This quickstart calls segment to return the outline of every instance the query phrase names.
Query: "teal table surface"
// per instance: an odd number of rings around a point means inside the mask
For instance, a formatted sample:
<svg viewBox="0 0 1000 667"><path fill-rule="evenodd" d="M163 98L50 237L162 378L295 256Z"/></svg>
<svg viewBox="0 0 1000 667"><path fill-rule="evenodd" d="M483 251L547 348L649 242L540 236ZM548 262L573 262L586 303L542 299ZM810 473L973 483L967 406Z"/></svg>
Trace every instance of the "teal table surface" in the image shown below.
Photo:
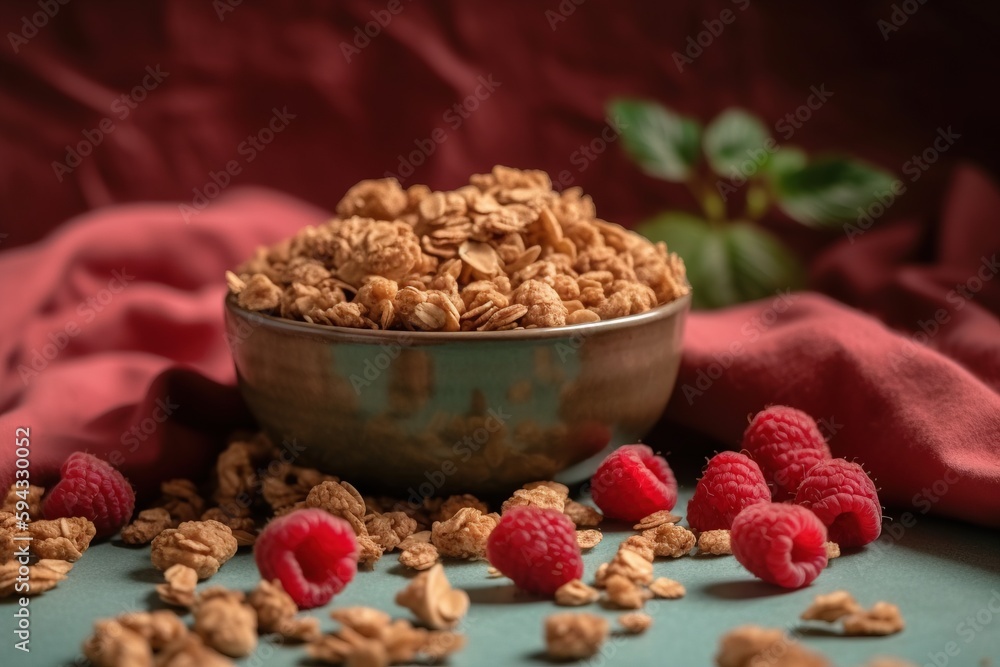
<svg viewBox="0 0 1000 667"><path fill-rule="evenodd" d="M1000 533L920 515L907 527L889 522L879 542L835 560L809 588L790 592L755 580L731 557L689 557L656 561L654 574L677 579L687 587L687 597L673 601L652 600L644 608L654 619L652 628L640 637L612 636L599 656L583 663L591 665L712 666L719 636L731 627L748 623L785 628L804 645L824 653L838 666L859 665L875 655L896 655L930 667L1000 665ZM61 585L30 601L30 654L15 649L15 605L10 597L0 604L0 665L86 665L78 649L96 619L138 609L161 608L153 587L163 576L150 565L149 548L128 548L115 540L92 546ZM448 664L489 666L546 664L541 626L546 615L565 610L548 601L522 596L506 578L488 579L486 562L448 562L445 569L453 585L467 591L473 604L460 629L468 635L468 646ZM852 592L865 607L881 599L898 604L908 625L902 633L885 638L850 638L835 635L825 624L799 622L798 617L815 595L843 588ZM407 618L410 612L394 604L394 597L412 574L397 564L396 553L384 556L373 571L362 572L328 607L307 612L319 617L324 631L337 628L327 612L335 606L370 605ZM244 549L205 584L250 590L259 579L251 554ZM264 641L253 655L237 663L243 665L302 665L309 664L303 648ZM587 581L631 531L628 526L607 524L603 542L584 556ZM613 618L619 613L596 605L583 608Z"/></svg>

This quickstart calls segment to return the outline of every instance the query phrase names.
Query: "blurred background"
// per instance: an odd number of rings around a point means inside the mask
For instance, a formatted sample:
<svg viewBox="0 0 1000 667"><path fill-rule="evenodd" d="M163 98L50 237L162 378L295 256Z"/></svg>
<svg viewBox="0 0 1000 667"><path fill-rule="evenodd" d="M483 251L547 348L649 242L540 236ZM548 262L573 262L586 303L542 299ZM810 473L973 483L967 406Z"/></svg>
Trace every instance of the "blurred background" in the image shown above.
<svg viewBox="0 0 1000 667"><path fill-rule="evenodd" d="M650 99L704 124L734 105L754 113L775 137L812 151L845 151L904 179L907 189L883 220L925 216L934 209L957 161L969 159L995 176L1000 166L1000 133L996 133L999 9L990 3L898 1L821 3L739 0L659 3L570 0L487 2L327 1L268 3L232 0L131 3L37 0L2 3L0 17L7 42L0 51L0 204L4 249L38 240L72 216L112 203L167 199L191 205L193 215L227 188L267 185L331 211L346 189L360 179L395 174L406 185L453 188L496 164L547 170L560 188L578 185L595 198L600 216L630 226L665 209L699 211L687 187L645 174L623 150L607 118L608 101L621 96ZM807 260L825 246L847 240L841 227L810 229L777 212L762 221ZM913 181L902 172L912 157L931 147L942 127L961 136ZM815 90L827 91L819 105L807 102ZM933 245L933 227L926 225L925 243Z"/></svg>

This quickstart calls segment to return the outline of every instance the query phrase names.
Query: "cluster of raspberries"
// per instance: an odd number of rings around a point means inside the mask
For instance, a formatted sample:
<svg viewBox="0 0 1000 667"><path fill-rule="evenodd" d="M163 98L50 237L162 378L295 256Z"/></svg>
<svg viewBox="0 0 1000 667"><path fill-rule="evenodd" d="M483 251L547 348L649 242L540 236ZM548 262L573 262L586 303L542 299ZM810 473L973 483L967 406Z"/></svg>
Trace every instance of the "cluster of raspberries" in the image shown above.
<svg viewBox="0 0 1000 667"><path fill-rule="evenodd" d="M813 581L827 564L826 541L832 541L845 548L861 546L875 540L881 532L882 510L874 484L859 464L833 457L813 418L798 409L775 405L756 414L743 435L742 452L722 452L710 459L687 507L687 520L693 531L730 530L733 554L748 570L765 581L794 589ZM574 543L574 525L563 517L533 509L503 520L490 539L490 563L531 591L547 593L582 573L582 562ZM677 500L677 482L666 460L644 445L627 445L616 450L603 461L590 482L593 500L608 517L634 523L659 510L672 510Z"/></svg>

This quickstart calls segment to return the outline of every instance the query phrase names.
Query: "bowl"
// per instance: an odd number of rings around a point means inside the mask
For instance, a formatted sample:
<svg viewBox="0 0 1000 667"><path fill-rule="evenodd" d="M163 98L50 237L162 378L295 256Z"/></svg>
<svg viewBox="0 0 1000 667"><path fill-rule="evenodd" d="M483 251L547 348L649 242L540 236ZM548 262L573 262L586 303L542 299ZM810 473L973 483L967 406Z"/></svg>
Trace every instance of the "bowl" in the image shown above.
<svg viewBox="0 0 1000 667"><path fill-rule="evenodd" d="M674 388L681 356L683 326L690 306L690 294L644 313L605 321L554 328L489 332L434 332L374 331L317 325L252 312L239 307L231 295L225 299L225 322L241 393L260 426L275 443L283 443L283 457L297 465L312 466L345 479L366 492L382 492L417 503L430 496L468 492L483 496L500 496L530 481L552 479L571 485L590 477L603 457L616 446L639 441L660 417Z"/></svg>

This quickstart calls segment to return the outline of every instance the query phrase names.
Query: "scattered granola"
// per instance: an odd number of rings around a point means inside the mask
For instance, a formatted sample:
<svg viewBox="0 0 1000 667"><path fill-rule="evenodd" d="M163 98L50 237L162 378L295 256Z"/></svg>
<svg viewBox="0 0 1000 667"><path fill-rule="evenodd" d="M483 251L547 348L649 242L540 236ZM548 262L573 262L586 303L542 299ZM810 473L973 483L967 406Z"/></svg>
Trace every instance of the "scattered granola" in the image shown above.
<svg viewBox="0 0 1000 667"><path fill-rule="evenodd" d="M430 543L432 534L430 530L421 530L413 533L401 541L398 547L401 551L406 550L417 544L424 543Z"/></svg>
<svg viewBox="0 0 1000 667"><path fill-rule="evenodd" d="M193 666L202 667L234 667L234 663L206 645L198 634L189 632L182 638L166 646L156 657L156 667L189 667ZM120 665L131 664L126 662L113 664Z"/></svg>
<svg viewBox="0 0 1000 667"><path fill-rule="evenodd" d="M126 628L117 619L105 619L94 622L94 632L83 644L83 652L87 659L96 667L118 667L122 665L135 665L139 667L153 666L152 650L149 644L141 635Z"/></svg>
<svg viewBox="0 0 1000 667"><path fill-rule="evenodd" d="M366 512L366 507L363 499L359 492L349 483L340 481L325 481L313 487L308 493L305 501L306 507L316 507L324 510L349 522L358 536L368 535L364 520Z"/></svg>
<svg viewBox="0 0 1000 667"><path fill-rule="evenodd" d="M367 638L378 639L389 626L392 620L388 613L371 607L357 606L335 609L330 612L330 617L341 625Z"/></svg>
<svg viewBox="0 0 1000 667"><path fill-rule="evenodd" d="M630 549L619 549L614 558L608 563L607 576L620 575L637 584L646 585L653 581L653 565L640 554Z"/></svg>
<svg viewBox="0 0 1000 667"><path fill-rule="evenodd" d="M126 544L135 545L148 544L161 533L168 528L175 528L177 524L168 510L162 507L158 507L140 511L132 523L123 528L121 535L122 539Z"/></svg>
<svg viewBox="0 0 1000 667"><path fill-rule="evenodd" d="M641 634L651 627L653 620L647 613L636 612L619 615L618 620L619 625L629 634Z"/></svg>
<svg viewBox="0 0 1000 667"><path fill-rule="evenodd" d="M641 608L650 595L644 588L628 578L619 574L609 574L605 581L605 593L608 603L615 607L625 609L637 609Z"/></svg>
<svg viewBox="0 0 1000 667"><path fill-rule="evenodd" d="M207 645L225 655L232 657L244 657L253 652L257 645L257 615L254 609L245 603L245 594L219 587L212 587L201 592L193 610L194 620L194 630L204 641Z"/></svg>
<svg viewBox="0 0 1000 667"><path fill-rule="evenodd" d="M567 606L583 606L594 602L598 600L600 596L600 591L587 585L577 578L564 584L557 589L554 596L556 605Z"/></svg>
<svg viewBox="0 0 1000 667"><path fill-rule="evenodd" d="M524 506L531 506L546 509L553 509L563 512L567 497L547 486L536 486L531 489L517 489L512 496L502 504L501 513L505 513L513 507Z"/></svg>
<svg viewBox="0 0 1000 667"><path fill-rule="evenodd" d="M18 594L27 596L36 595L55 588L59 582L65 580L68 572L73 568L73 564L63 560L47 559L40 559L33 565L28 566L28 573L26 577L22 577L19 572L20 564L16 559L0 565L0 598ZM27 582L27 590L23 590L18 587L18 580L20 576L22 585Z"/></svg>
<svg viewBox="0 0 1000 667"><path fill-rule="evenodd" d="M730 537L730 531L725 529L705 531L699 534L697 544L699 553L714 555L731 555L732 551Z"/></svg>
<svg viewBox="0 0 1000 667"><path fill-rule="evenodd" d="M438 550L433 544L427 543L415 543L400 553L399 559L399 563L406 567L417 570L425 570L430 568L438 562L439 556Z"/></svg>
<svg viewBox="0 0 1000 667"><path fill-rule="evenodd" d="M469 494L449 496L441 502L440 507L430 515L434 521L446 521L451 518L462 509L467 508L475 508L483 514L488 514L488 506L477 498Z"/></svg>
<svg viewBox="0 0 1000 667"><path fill-rule="evenodd" d="M165 530L153 540L151 555L152 564L159 569L164 570L177 563L183 564L194 569L200 579L208 578L217 572L219 568L235 554L238 546L230 528L216 521L187 521L180 524L178 528Z"/></svg>
<svg viewBox="0 0 1000 667"><path fill-rule="evenodd" d="M813 604L801 614L800 618L804 620L819 620L833 623L843 617L861 612L862 608L848 591L838 590L828 594L815 596Z"/></svg>
<svg viewBox="0 0 1000 667"><path fill-rule="evenodd" d="M604 517L600 512L593 508L573 500L566 500L563 511L574 523L579 528L587 528L599 526Z"/></svg>
<svg viewBox="0 0 1000 667"><path fill-rule="evenodd" d="M682 597L686 594L686 590L684 586L677 581L664 577L660 577L649 583L649 590L656 598L667 599L678 599Z"/></svg>
<svg viewBox="0 0 1000 667"><path fill-rule="evenodd" d="M164 572L166 583L157 585L156 590L159 597L164 603L174 606L189 608L195 604L195 591L198 579L198 575L195 570L185 565L178 563L167 568Z"/></svg>
<svg viewBox="0 0 1000 667"><path fill-rule="evenodd" d="M645 517L632 527L633 529L642 532L659 526L666 523L677 524L682 518L667 510L660 510Z"/></svg>
<svg viewBox="0 0 1000 667"><path fill-rule="evenodd" d="M622 542L619 546L619 550L630 550L635 552L648 561L652 563L656 555L653 542L646 538L640 535L632 535Z"/></svg>
<svg viewBox="0 0 1000 667"><path fill-rule="evenodd" d="M823 544L826 550L828 561L841 556L841 551L839 545L835 542L828 541Z"/></svg>
<svg viewBox="0 0 1000 667"><path fill-rule="evenodd" d="M255 610L257 617L258 631L262 633L279 633L285 640L310 641L317 639L320 634L318 618L310 617L297 617L298 608L292 598L284 591L279 580L275 579L272 583L263 579L247 598L247 603Z"/></svg>
<svg viewBox="0 0 1000 667"><path fill-rule="evenodd" d="M448 520L435 522L432 527L431 542L437 549L441 556L472 559L481 558L485 556L487 539L499 520L497 514L484 514L476 508L467 507L460 510Z"/></svg>
<svg viewBox="0 0 1000 667"><path fill-rule="evenodd" d="M689 553L694 548L696 541L694 534L686 528L670 523L664 523L657 527L643 532L642 536L650 540L653 544L655 555L661 557L680 557Z"/></svg>
<svg viewBox="0 0 1000 667"><path fill-rule="evenodd" d="M461 590L453 589L446 577L442 566L438 563L430 569L417 575L406 588L399 592L395 599L396 603L411 610L418 619L433 630L444 630L453 628L466 613L470 603L468 594Z"/></svg>
<svg viewBox="0 0 1000 667"><path fill-rule="evenodd" d="M607 620L594 614L565 612L551 615L546 618L544 628L546 646L549 657L558 660L576 660L588 658L597 654L609 634L609 626Z"/></svg>
<svg viewBox="0 0 1000 667"><path fill-rule="evenodd" d="M23 511L27 513L29 519L33 521L41 519L43 515L41 504L45 489L39 486L29 484L26 489L19 486L24 484L24 479L11 485L0 507L0 511L14 513ZM18 507L19 503L23 503L22 507Z"/></svg>
<svg viewBox="0 0 1000 667"><path fill-rule="evenodd" d="M557 326L608 319L642 312L688 293L683 262L662 243L654 244L632 232L597 218L593 202L576 187L557 194L546 173L495 166L491 173L471 176L469 185L450 192L434 192L419 184L404 190L392 179L362 181L349 190L337 207L337 218L317 227L308 227L270 248L259 248L254 256L225 277L230 291L244 309L276 311L282 317L320 324L361 328L442 331L480 331Z"/></svg>
<svg viewBox="0 0 1000 667"><path fill-rule="evenodd" d="M730 630L721 637L719 650L715 657L717 667L753 667L757 665L767 665L771 667L831 667L831 663L823 656L807 649L779 629L765 628L753 625L745 625Z"/></svg>
<svg viewBox="0 0 1000 667"><path fill-rule="evenodd" d="M900 632L906 627L898 606L884 601L878 601L871 608L843 617L842 621L845 635L857 636L884 636Z"/></svg>
<svg viewBox="0 0 1000 667"><path fill-rule="evenodd" d="M601 542L603 535L600 531L590 529L588 530L578 530L576 533L577 542L581 549L591 549Z"/></svg>
<svg viewBox="0 0 1000 667"><path fill-rule="evenodd" d="M176 614L167 610L160 610L151 612L130 612L119 616L115 619L123 627L139 635L150 647L154 651L159 651L169 644L182 638L188 633L188 629Z"/></svg>
<svg viewBox="0 0 1000 667"><path fill-rule="evenodd" d="M161 490L162 496L157 505L167 510L172 518L177 522L194 521L198 519L204 510L205 503L199 494L196 486L191 480L183 479L172 479L161 483Z"/></svg>
<svg viewBox="0 0 1000 667"><path fill-rule="evenodd" d="M40 558L74 562L80 559L96 533L96 528L90 520L82 517L32 521L27 528L32 541L29 549Z"/></svg>

